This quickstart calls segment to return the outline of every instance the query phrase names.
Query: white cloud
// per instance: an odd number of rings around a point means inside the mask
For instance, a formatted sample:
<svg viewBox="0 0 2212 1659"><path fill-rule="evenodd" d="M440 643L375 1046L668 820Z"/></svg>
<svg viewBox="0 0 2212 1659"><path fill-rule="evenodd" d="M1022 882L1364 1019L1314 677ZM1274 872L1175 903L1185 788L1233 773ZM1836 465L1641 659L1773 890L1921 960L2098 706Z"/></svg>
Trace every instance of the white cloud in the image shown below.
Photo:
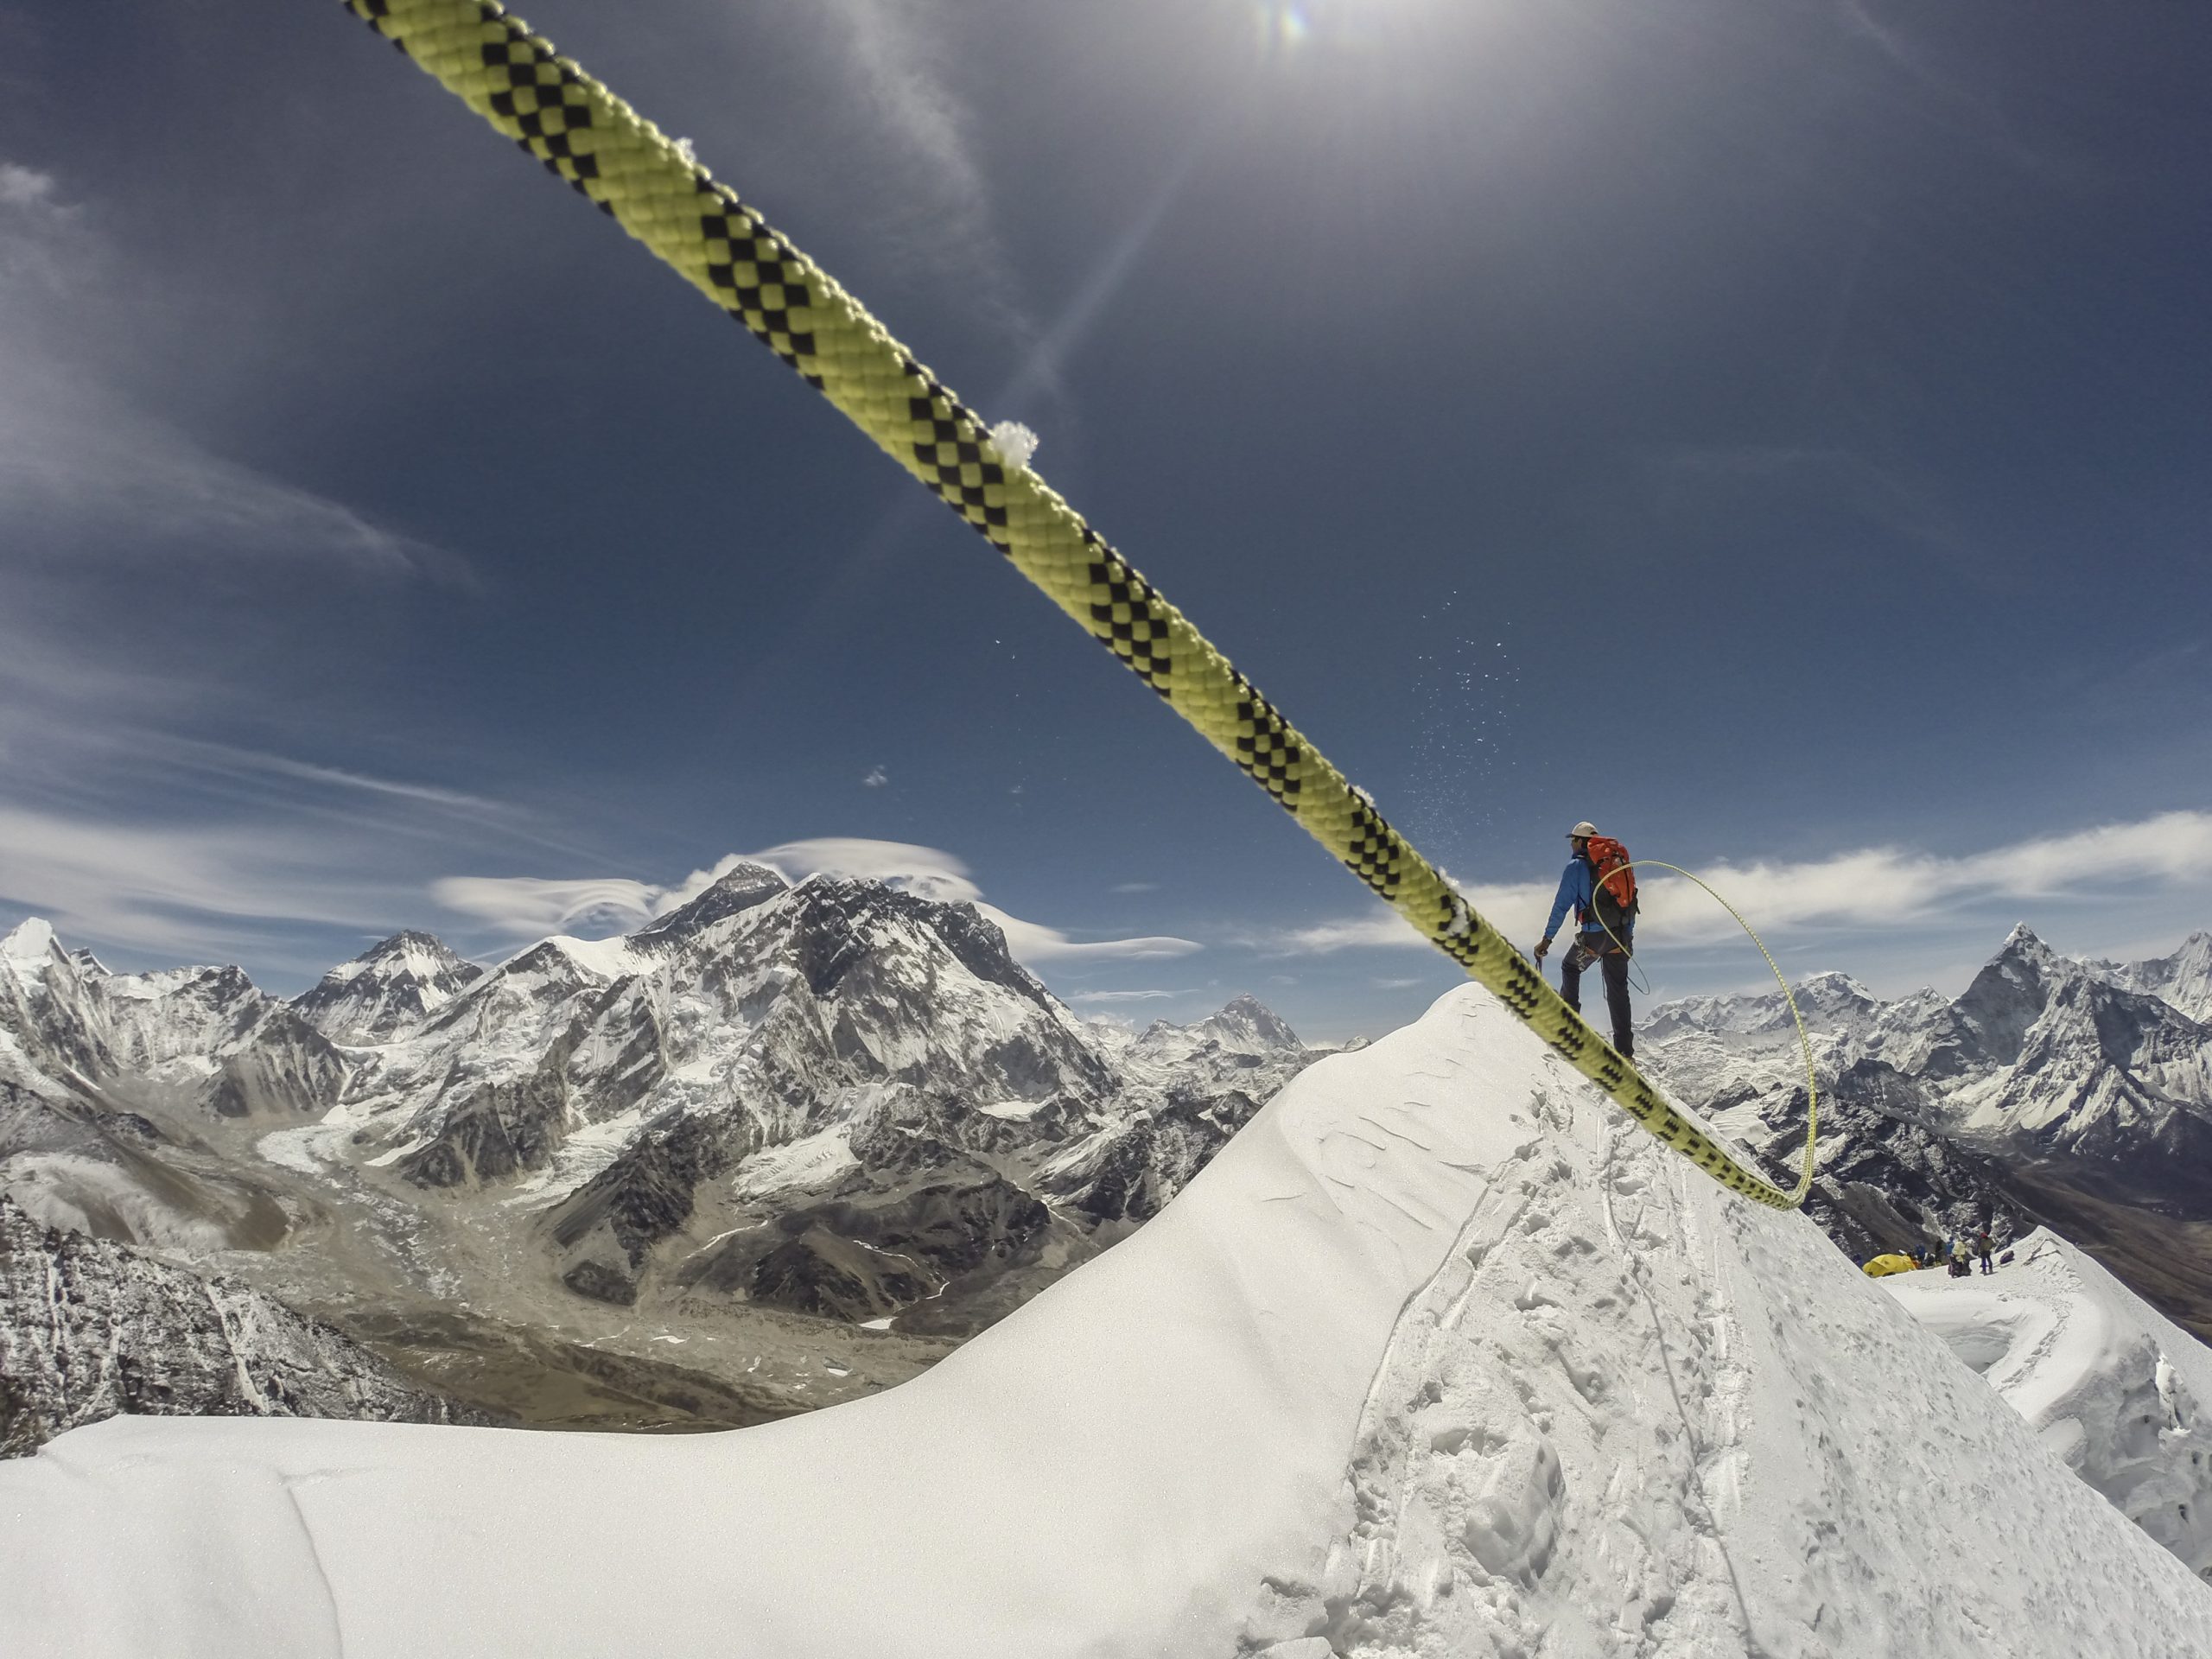
<svg viewBox="0 0 2212 1659"><path fill-rule="evenodd" d="M432 883L432 897L447 908L486 923L503 932L532 938L568 933L579 929L633 930L660 912L666 890L625 878L541 879L520 877L448 877Z"/></svg>
<svg viewBox="0 0 2212 1659"><path fill-rule="evenodd" d="M874 879L922 898L942 903L976 902L982 892L970 878L967 865L950 853L917 844L853 837L827 837L784 842L758 853L733 855L719 863L714 873L695 873L677 903L684 902L733 864L742 861L767 865L795 882L816 873Z"/></svg>
<svg viewBox="0 0 2212 1659"><path fill-rule="evenodd" d="M190 554L316 559L353 573L461 575L459 559L327 497L226 459L145 411L122 387L130 370L110 342L116 317L132 315L143 298L125 275L92 207L62 205L54 176L14 162L0 162L0 538L12 561L75 561L89 549L106 561Z"/></svg>
<svg viewBox="0 0 2212 1659"><path fill-rule="evenodd" d="M0 162L0 207L51 209L57 205L55 176L17 163Z"/></svg>
<svg viewBox="0 0 2212 1659"><path fill-rule="evenodd" d="M402 901L398 891L334 875L333 841L327 831L235 824L192 827L123 824L11 807L0 807L0 896L49 918L65 937L203 959L232 957L243 936L264 931L267 925L322 924L358 929L379 925Z"/></svg>
<svg viewBox="0 0 2212 1659"><path fill-rule="evenodd" d="M1059 931L1018 919L989 905L978 905L979 912L1001 927L1014 954L1027 963L1055 961L1081 961L1141 960L1182 957L1196 953L1204 947L1193 941L1170 936L1154 936L1098 941L1076 941Z"/></svg>
<svg viewBox="0 0 2212 1659"><path fill-rule="evenodd" d="M210 454L181 434L122 410L87 386L56 384L60 378L0 359L9 386L0 393L0 518L19 558L75 555L92 541L108 559L162 554L182 547L198 554L315 559L356 574L457 575L462 567L455 556L375 522L340 502Z"/></svg>
<svg viewBox="0 0 2212 1659"><path fill-rule="evenodd" d="M1160 989L1108 990L1077 992L1065 999L1072 1003L1091 1006L1109 1006L1170 999L1187 993Z"/></svg>
<svg viewBox="0 0 2212 1659"><path fill-rule="evenodd" d="M1011 951L1023 962L1140 960L1181 957L1203 949L1196 941L1163 936L1087 941L1073 939L1062 931L1019 918L985 902L965 863L947 852L912 843L849 837L810 839L783 843L756 853L732 855L672 884L660 886L619 877L576 879L449 877L434 883L431 894L442 904L517 937L536 937L581 928L632 929L683 905L741 863L765 865L795 882L818 873L872 879L937 903L971 903L1005 933Z"/></svg>
<svg viewBox="0 0 2212 1659"><path fill-rule="evenodd" d="M16 798L0 807L0 905L44 916L72 941L160 957L319 972L329 964L308 948L301 930L334 927L380 937L420 915L421 879L406 869L420 844L497 840L545 845L517 808L477 795L133 728L92 733L58 759L33 744L0 708L0 785ZM140 803L149 798L164 805L150 814Z"/></svg>
<svg viewBox="0 0 2212 1659"><path fill-rule="evenodd" d="M1696 872L1765 936L1812 928L1885 927L1931 922L1970 906L1999 905L2008 900L2079 898L2147 885L2177 889L2212 886L2212 812L2186 810L1993 848L1969 858L1948 858L1891 847L1861 849L1811 861L1711 865ZM1651 870L1643 878L1640 931L1646 941L1701 944L1729 938L1738 931L1726 911L1689 882ZM1267 941L1275 948L1300 954L1325 954L1353 947L1430 948L1426 939L1395 914L1380 907L1365 913L1291 930ZM1554 896L1551 883L1462 887L1484 920L1524 946L1537 938Z"/></svg>
<svg viewBox="0 0 2212 1659"><path fill-rule="evenodd" d="M880 765L871 768L862 778L861 782L864 787L879 788L887 785L889 781L886 769Z"/></svg>
<svg viewBox="0 0 2212 1659"><path fill-rule="evenodd" d="M1034 335L1036 327L1015 299L1015 287L995 225L988 181L971 141L972 112L953 86L959 31L975 25L944 0L819 0L811 16L827 29L842 86L839 103L845 113L871 121L879 134L871 169L883 182L875 217L877 233L896 245L908 268L935 268L957 278L970 305L979 299L1020 339Z"/></svg>
<svg viewBox="0 0 2212 1659"><path fill-rule="evenodd" d="M967 113L931 65L931 38L941 33L944 19L931 20L912 0L821 0L822 14L841 28L860 102L899 136L904 152L933 178L940 193L967 209L980 214L986 195L982 175L966 140Z"/></svg>
<svg viewBox="0 0 2212 1659"><path fill-rule="evenodd" d="M196 769L233 776L281 779L330 790L368 794L448 810L471 817L500 814L508 810L500 803L461 791L299 761L286 756L190 739L173 738L156 741L168 758Z"/></svg>

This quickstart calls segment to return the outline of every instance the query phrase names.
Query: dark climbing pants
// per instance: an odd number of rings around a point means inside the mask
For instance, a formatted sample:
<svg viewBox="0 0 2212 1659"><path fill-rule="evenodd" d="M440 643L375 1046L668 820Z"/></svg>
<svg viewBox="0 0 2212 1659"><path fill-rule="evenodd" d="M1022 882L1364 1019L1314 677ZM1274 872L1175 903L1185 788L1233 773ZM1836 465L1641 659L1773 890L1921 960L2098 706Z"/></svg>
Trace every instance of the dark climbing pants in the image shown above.
<svg viewBox="0 0 2212 1659"><path fill-rule="evenodd" d="M1600 966L1612 1031L1612 1046L1624 1058L1633 1058L1633 1042L1629 980L1630 955L1607 940L1595 949L1579 940L1567 952L1561 961L1560 992L1565 1002L1580 1014L1581 974L1593 963Z"/></svg>

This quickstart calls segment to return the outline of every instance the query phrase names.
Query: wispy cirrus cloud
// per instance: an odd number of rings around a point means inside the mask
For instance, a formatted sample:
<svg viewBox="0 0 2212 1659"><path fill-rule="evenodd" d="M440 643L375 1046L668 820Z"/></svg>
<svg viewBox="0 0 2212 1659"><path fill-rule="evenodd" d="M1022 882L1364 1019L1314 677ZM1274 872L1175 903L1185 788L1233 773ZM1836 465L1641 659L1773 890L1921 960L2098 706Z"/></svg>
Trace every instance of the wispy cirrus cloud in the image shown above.
<svg viewBox="0 0 2212 1659"><path fill-rule="evenodd" d="M742 864L765 865L796 882L816 874L865 877L941 903L969 903L1002 930L1013 953L1026 963L1127 961L1185 957L1203 949L1194 941L1167 935L1092 940L1075 939L1061 930L1022 919L986 903L966 864L949 852L911 843L848 837L792 841L750 854L734 854L674 883L657 884L626 878L447 877L432 885L437 902L514 938L536 937L582 928L613 931L635 928L688 902L723 875Z"/></svg>
<svg viewBox="0 0 2212 1659"><path fill-rule="evenodd" d="M193 960L270 963L318 971L328 962L289 945L303 930L335 928L379 935L421 917L424 904L415 861L440 842L521 844L575 850L540 833L523 809L477 793L198 740L131 729L103 735L98 753L79 753L59 781L24 754L10 723L0 720L0 908L44 916L74 943ZM156 790L165 810L149 813L138 798L119 799L103 780L118 772Z"/></svg>
<svg viewBox="0 0 2212 1659"><path fill-rule="evenodd" d="M962 21L943 0L818 0L813 18L826 31L846 90L846 108L868 119L876 129L879 164L890 183L878 232L894 239L912 263L950 270L1019 337L1033 338L1037 328L1020 302L998 230L988 182L973 140L974 113L957 89L950 56Z"/></svg>
<svg viewBox="0 0 2212 1659"><path fill-rule="evenodd" d="M2004 101L1986 88L1973 85L1971 63L1951 67L1907 32L1909 25L1882 17L1876 0L1839 0L1838 13L1847 32L1867 43L1931 98L1936 107L1949 113L1954 125L2022 170L2063 181L2093 182L2095 171L2078 158L2053 150L2047 138L2031 143L2007 112ZM1898 8L1909 16L1917 8Z"/></svg>
<svg viewBox="0 0 2212 1659"><path fill-rule="evenodd" d="M1941 555L1955 566L1980 569L1977 551L1959 518L1933 491L1895 466L1885 466L1852 448L1829 445L1745 443L1672 445L1653 449L1643 458L1655 510L1670 518L1735 522L1751 510L1764 512L1812 505L1844 512L1879 534L1922 551Z"/></svg>
<svg viewBox="0 0 2212 1659"><path fill-rule="evenodd" d="M334 570L357 576L461 578L467 567L456 556L372 519L342 503L213 454L181 432L124 409L112 395L55 368L0 349L0 526L19 563L50 558L80 568L87 556L114 564L176 556L315 560Z"/></svg>
<svg viewBox="0 0 2212 1659"><path fill-rule="evenodd" d="M343 874L327 829L227 822L198 825L121 823L92 817L0 806L0 900L46 918L73 944L88 942L192 960L237 960L250 950L266 954L272 938L302 925L372 930L386 925L404 898L401 887Z"/></svg>
<svg viewBox="0 0 2212 1659"><path fill-rule="evenodd" d="M188 556L308 559L353 575L462 577L467 566L457 556L372 518L342 502L227 458L143 410L112 382L113 365L99 365L111 314L128 305L95 210L68 195L54 174L0 160L0 545L9 563L56 563L68 568Z"/></svg>
<svg viewBox="0 0 2212 1659"><path fill-rule="evenodd" d="M226 772L235 776L261 776L346 791L357 791L475 816L500 814L510 810L505 804L478 794L415 781L382 777L346 769L301 761L289 757L222 744L180 738L169 740L168 747L177 758L211 771Z"/></svg>
<svg viewBox="0 0 2212 1659"><path fill-rule="evenodd" d="M1878 928L1929 923L1975 907L2014 900L2084 899L2136 888L2182 893L2212 889L2212 811L2180 810L1999 846L1971 857L1947 857L1892 846L1860 849L1816 861L1713 864L1697 873L1770 937L1780 938L1793 930ZM1690 883L1654 870L1643 876L1640 930L1644 939L1675 944L1703 944L1733 936L1737 925L1713 900ZM1321 955L1359 948L1433 948L1391 910L1373 911L1285 931L1262 943L1285 953ZM1462 887L1471 905L1494 926L1524 946L1537 938L1555 892L1551 883Z"/></svg>

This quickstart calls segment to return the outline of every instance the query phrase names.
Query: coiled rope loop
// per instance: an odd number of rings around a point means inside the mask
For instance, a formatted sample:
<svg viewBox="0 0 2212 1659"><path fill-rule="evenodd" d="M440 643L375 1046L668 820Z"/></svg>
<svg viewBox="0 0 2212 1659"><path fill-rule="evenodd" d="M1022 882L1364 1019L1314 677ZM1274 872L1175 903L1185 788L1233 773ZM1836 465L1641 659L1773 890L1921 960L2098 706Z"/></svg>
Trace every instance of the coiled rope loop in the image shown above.
<svg viewBox="0 0 2212 1659"><path fill-rule="evenodd" d="M1809 1192L1815 1177L1817 1132L1817 1070L1808 1033L1789 984L1764 942L1743 915L1718 891L1694 873L1673 864L1656 860L1637 860L1617 867L1605 879L1623 869L1655 868L1667 870L1690 881L1719 903L1757 946L1780 987L1795 1026L1808 1080L1808 1120L1799 1183L1789 1196L1793 1205L1802 1204ZM1593 903L1590 911L1622 955L1631 956L1629 946L1611 928Z"/></svg>
<svg viewBox="0 0 2212 1659"><path fill-rule="evenodd" d="M772 351L1003 554L1382 899L1647 1128L1735 1192L1780 1209L1797 1201L1738 1160L1569 1009L1537 972L1204 637L1031 469L999 454L984 423L837 283L677 145L492 0L344 0L344 3L489 123L607 213Z"/></svg>

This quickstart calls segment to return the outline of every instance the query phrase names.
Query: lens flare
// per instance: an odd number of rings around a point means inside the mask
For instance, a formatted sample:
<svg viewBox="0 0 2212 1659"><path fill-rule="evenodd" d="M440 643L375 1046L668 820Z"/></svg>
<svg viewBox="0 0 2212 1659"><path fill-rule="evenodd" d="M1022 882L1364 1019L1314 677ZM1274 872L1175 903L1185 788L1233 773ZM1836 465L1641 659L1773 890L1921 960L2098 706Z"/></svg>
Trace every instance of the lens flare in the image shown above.
<svg viewBox="0 0 2212 1659"><path fill-rule="evenodd" d="M1285 52L1295 50L1310 40L1314 29L1310 7L1301 0L1261 0L1255 11L1263 46L1274 51Z"/></svg>
<svg viewBox="0 0 2212 1659"><path fill-rule="evenodd" d="M1380 41L1434 9L1432 0L1254 0L1253 13L1256 33L1264 49L1285 56L1307 46L1345 47Z"/></svg>

